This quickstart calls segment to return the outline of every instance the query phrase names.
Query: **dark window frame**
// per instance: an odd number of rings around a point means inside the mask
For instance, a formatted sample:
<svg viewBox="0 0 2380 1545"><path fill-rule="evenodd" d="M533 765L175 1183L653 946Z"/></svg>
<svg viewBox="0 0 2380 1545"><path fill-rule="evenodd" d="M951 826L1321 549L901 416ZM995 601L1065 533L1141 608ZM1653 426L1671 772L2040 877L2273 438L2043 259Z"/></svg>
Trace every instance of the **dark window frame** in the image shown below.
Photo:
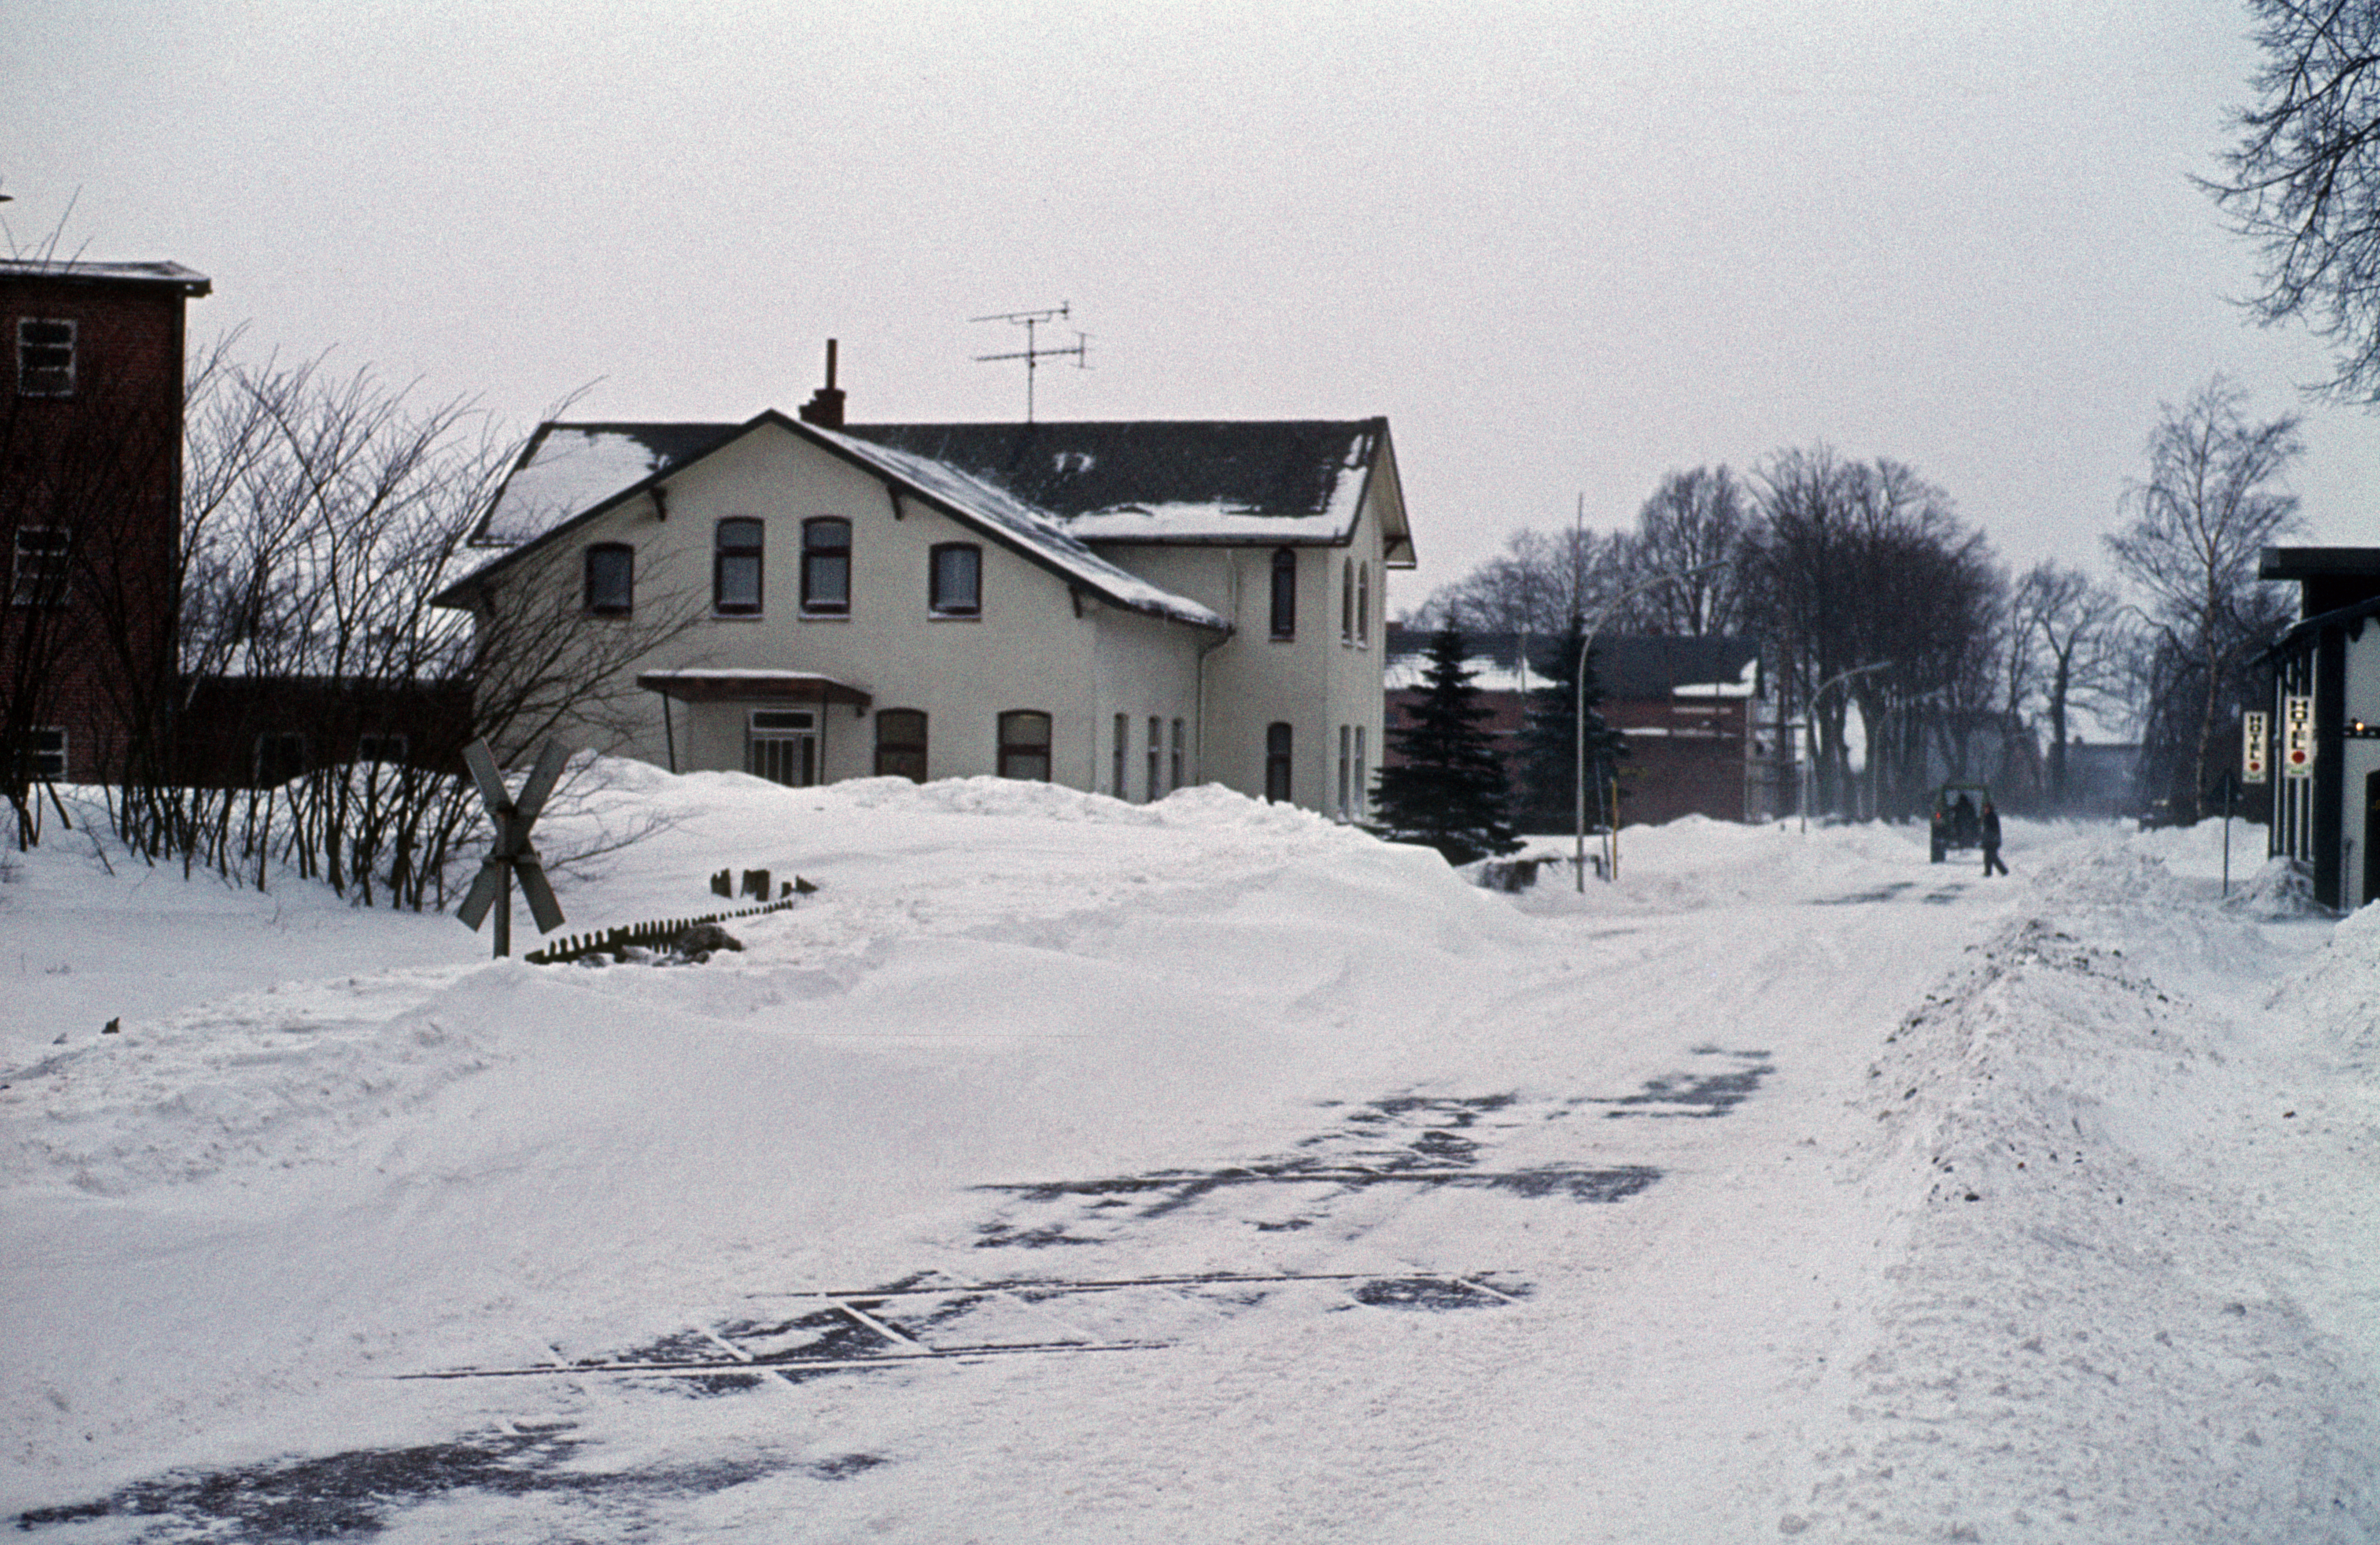
<svg viewBox="0 0 2380 1545"><path fill-rule="evenodd" d="M758 616L763 614L765 592L765 523L757 517L741 516L720 518L714 529L714 574L713 614L722 616ZM731 602L726 599L729 565L747 562L750 566L750 601ZM734 528L739 537L747 527L753 535L749 542L730 541L730 528Z"/></svg>
<svg viewBox="0 0 2380 1545"><path fill-rule="evenodd" d="M18 317L16 331L17 395L26 397L72 397L76 393L79 347L79 322L68 318ZM37 339L30 335L37 329L64 328L64 339ZM44 360L38 356L63 356Z"/></svg>
<svg viewBox="0 0 2380 1545"><path fill-rule="evenodd" d="M998 769L1000 777L1029 781L1051 782L1054 769L1054 716L1043 711L1015 710L1002 712L998 716ZM1017 738L1011 731L1024 727L1027 721L1038 721L1043 737L1038 743ZM1037 775L1030 775L1011 771L1013 763L1038 759L1041 770Z"/></svg>
<svg viewBox="0 0 2380 1545"><path fill-rule="evenodd" d="M403 764L407 760L410 746L409 737L405 732L366 732L358 735L353 760L358 763Z"/></svg>
<svg viewBox="0 0 2380 1545"><path fill-rule="evenodd" d="M19 755L23 777L31 782L67 782L70 766L70 742L67 725L33 725L29 727Z"/></svg>
<svg viewBox="0 0 2380 1545"><path fill-rule="evenodd" d="M625 616L634 614L634 545L623 542L601 542L589 544L584 551L583 570L583 601L589 614L602 616ZM612 584L599 583L598 569L612 560L618 560L624 567L616 576L618 599L611 599Z"/></svg>
<svg viewBox="0 0 2380 1545"><path fill-rule="evenodd" d="M938 617L979 617L982 614L982 549L979 544L965 542L934 543L929 550L928 602L929 614ZM946 573L946 562L961 554L968 555L972 567L967 597L962 601L950 600L946 590L946 580L953 577Z"/></svg>
<svg viewBox="0 0 2380 1545"><path fill-rule="evenodd" d="M11 544L10 602L18 606L59 607L67 603L73 546L71 531L64 526L29 525L16 527ZM49 543L29 542L28 538L55 537Z"/></svg>
<svg viewBox="0 0 2380 1545"><path fill-rule="evenodd" d="M1342 560L1342 584L1341 628L1342 644L1352 643L1354 638L1354 566L1352 559Z"/></svg>
<svg viewBox="0 0 2380 1545"><path fill-rule="evenodd" d="M1293 727L1289 722L1276 722L1268 724L1266 735L1265 797L1269 803L1293 803Z"/></svg>
<svg viewBox="0 0 2380 1545"><path fill-rule="evenodd" d="M1275 550L1271 560L1269 635L1274 639L1292 639L1296 634L1296 554L1293 549L1284 547Z"/></svg>
<svg viewBox="0 0 2380 1545"><path fill-rule="evenodd" d="M886 709L877 711L874 772L877 776L905 776L920 785L929 781L930 724L926 711L911 709ZM914 719L916 727L915 738L890 738L885 732L896 723Z"/></svg>
<svg viewBox="0 0 2380 1545"><path fill-rule="evenodd" d="M1360 649L1367 649L1370 630L1369 583L1369 561L1357 563L1356 569L1355 646Z"/></svg>
<svg viewBox="0 0 2380 1545"><path fill-rule="evenodd" d="M851 614L853 581L853 524L846 517L812 517L803 521L800 574L800 607L805 615L839 616ZM821 571L829 562L840 562L840 596L821 600ZM839 527L841 541L820 542L819 537Z"/></svg>

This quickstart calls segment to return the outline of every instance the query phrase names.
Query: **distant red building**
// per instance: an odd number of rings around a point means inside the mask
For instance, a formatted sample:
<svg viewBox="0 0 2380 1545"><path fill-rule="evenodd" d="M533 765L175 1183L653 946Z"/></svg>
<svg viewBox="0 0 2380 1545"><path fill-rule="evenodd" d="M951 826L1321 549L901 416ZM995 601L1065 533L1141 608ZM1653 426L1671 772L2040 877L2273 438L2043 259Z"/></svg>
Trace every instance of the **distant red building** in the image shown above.
<svg viewBox="0 0 2380 1545"><path fill-rule="evenodd" d="M128 726L160 714L175 696L186 301L210 293L211 280L176 263L0 260L0 321L8 351L0 403L0 541L7 594L0 623L0 782L19 800L30 781L102 779L117 773L129 744Z"/></svg>
<svg viewBox="0 0 2380 1545"><path fill-rule="evenodd" d="M1597 678L1606 697L1598 711L1606 724L1626 735L1629 753L1619 767L1623 823L1659 824L1691 813L1733 821L1768 820L1785 809L1773 717L1755 640L1731 637L1631 637L1601 638L1595 646ZM1511 633L1466 635L1474 684L1515 793L1520 789L1527 692L1554 679L1559 639L1527 637ZM1421 701L1428 632L1391 627L1388 643L1388 763L1402 760L1394 750L1404 708Z"/></svg>

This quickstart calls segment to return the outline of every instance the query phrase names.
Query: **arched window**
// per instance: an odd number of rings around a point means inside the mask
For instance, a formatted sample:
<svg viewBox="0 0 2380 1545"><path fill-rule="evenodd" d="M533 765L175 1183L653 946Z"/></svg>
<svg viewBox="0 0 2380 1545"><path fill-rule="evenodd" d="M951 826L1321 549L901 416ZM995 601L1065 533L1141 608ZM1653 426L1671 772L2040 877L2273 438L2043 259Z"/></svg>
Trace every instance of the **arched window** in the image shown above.
<svg viewBox="0 0 2380 1545"><path fill-rule="evenodd" d="M1265 785L1267 800L1286 804L1292 800L1292 724L1277 721L1268 726Z"/></svg>
<svg viewBox="0 0 2380 1545"><path fill-rule="evenodd" d="M1282 548L1276 551L1272 558L1270 597L1270 636L1276 639L1294 638L1296 627L1296 555L1292 549Z"/></svg>
<svg viewBox="0 0 2380 1545"><path fill-rule="evenodd" d="M633 610L634 549L625 543L597 543L585 549L585 608L591 614L601 615L628 615Z"/></svg>
<svg viewBox="0 0 2380 1545"><path fill-rule="evenodd" d="M714 612L726 615L759 615L762 609L762 561L763 522L753 517L732 517L717 522L714 564Z"/></svg>
<svg viewBox="0 0 2380 1545"><path fill-rule="evenodd" d="M1355 614L1354 638L1358 648L1367 647L1369 632L1368 581L1368 563L1356 565Z"/></svg>
<svg viewBox="0 0 2380 1545"><path fill-rule="evenodd" d="M803 522L803 548L801 563L801 608L806 614L832 615L848 614L850 604L851 551L851 522L839 517L813 517Z"/></svg>
<svg viewBox="0 0 2380 1545"><path fill-rule="evenodd" d="M1342 643L1352 641L1354 636L1354 567L1352 560L1344 560L1342 565Z"/></svg>
<svg viewBox="0 0 2380 1545"><path fill-rule="evenodd" d="M977 616L981 611L981 549L972 544L945 543L934 546L930 552L929 577L929 610L932 614L945 616Z"/></svg>
<svg viewBox="0 0 2380 1545"><path fill-rule="evenodd" d="M1011 711L999 716L999 771L1001 777L1031 781L1049 781L1050 775L1052 730L1050 714L1029 711Z"/></svg>
<svg viewBox="0 0 2380 1545"><path fill-rule="evenodd" d="M875 772L878 776L901 776L921 784L928 779L928 715L919 710L888 709L876 713L876 737Z"/></svg>

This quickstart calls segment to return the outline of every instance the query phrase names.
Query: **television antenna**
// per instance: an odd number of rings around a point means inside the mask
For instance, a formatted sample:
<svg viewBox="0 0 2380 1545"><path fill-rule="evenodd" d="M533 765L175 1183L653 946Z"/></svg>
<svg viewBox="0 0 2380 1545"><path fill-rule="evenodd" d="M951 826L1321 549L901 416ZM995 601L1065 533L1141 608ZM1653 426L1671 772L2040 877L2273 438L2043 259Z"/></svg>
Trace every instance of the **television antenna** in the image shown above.
<svg viewBox="0 0 2380 1545"><path fill-rule="evenodd" d="M967 319L972 322L1004 322L1026 328L1027 347L1026 350L975 357L975 363L1024 359L1026 365L1026 423L1035 422L1035 376L1041 359L1073 357L1076 361L1076 368L1086 370L1087 335L1076 331L1077 343L1070 347L1041 348L1038 343L1038 327L1070 317L1070 303L1062 302L1059 308L993 314Z"/></svg>

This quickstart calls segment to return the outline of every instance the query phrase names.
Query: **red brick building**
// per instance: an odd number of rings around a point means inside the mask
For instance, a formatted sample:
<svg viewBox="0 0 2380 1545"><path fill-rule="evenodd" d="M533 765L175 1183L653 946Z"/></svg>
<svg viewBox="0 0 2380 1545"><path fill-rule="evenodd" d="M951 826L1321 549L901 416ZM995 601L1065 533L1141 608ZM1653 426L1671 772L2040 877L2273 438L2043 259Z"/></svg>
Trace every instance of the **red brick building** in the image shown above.
<svg viewBox="0 0 2380 1545"><path fill-rule="evenodd" d="M0 394L0 554L6 591L0 617L0 782L20 806L31 782L99 780L117 774L131 742L128 725L160 723L176 689L176 585L187 300L210 293L211 280L176 263L0 260L0 324L8 352Z"/></svg>
<svg viewBox="0 0 2380 1545"><path fill-rule="evenodd" d="M1767 698L1756 641L1742 638L1609 637L1595 644L1597 677L1606 695L1599 712L1605 722L1626 736L1629 752L1619 769L1622 823L1659 824L1691 813L1729 821L1765 821L1782 810L1773 703ZM1519 791L1527 693L1554 680L1560 639L1526 637L1514 633L1466 635L1475 689L1491 716L1485 724L1505 760L1511 787ZM1429 633L1391 627L1388 644L1389 763L1401 761L1394 749L1404 706L1420 702Z"/></svg>

